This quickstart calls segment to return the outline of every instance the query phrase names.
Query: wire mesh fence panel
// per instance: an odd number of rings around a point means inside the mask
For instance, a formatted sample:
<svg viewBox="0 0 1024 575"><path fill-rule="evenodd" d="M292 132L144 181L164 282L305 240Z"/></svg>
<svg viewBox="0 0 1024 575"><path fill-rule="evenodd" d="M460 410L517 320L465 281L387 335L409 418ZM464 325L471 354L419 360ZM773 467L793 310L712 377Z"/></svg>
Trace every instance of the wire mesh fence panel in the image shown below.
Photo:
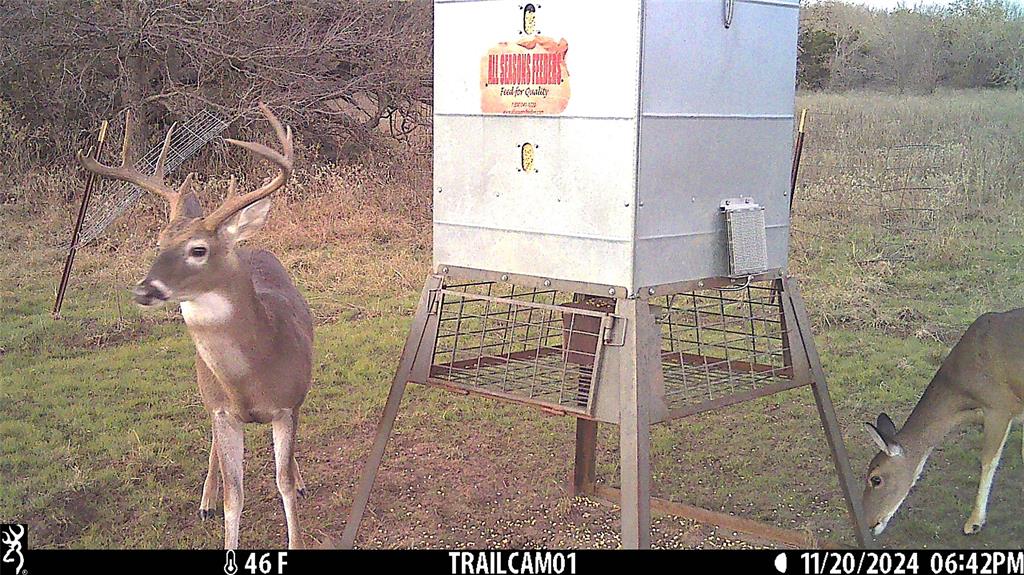
<svg viewBox="0 0 1024 575"><path fill-rule="evenodd" d="M651 304L662 335L662 367L664 375L666 402L670 410L684 408L754 390L792 378L793 372L783 318L781 298L776 282L759 282L737 289L707 289L656 298Z"/></svg>
<svg viewBox="0 0 1024 575"><path fill-rule="evenodd" d="M91 243L117 218L140 200L147 192L129 183L111 180L102 182L100 187L93 196L93 200L88 208L77 247ZM175 126L165 164L166 172L171 173L189 159L198 153L200 149L219 135L226 129L230 123L205 110L199 112ZM153 173L162 148L162 143L151 149L136 162L135 167L144 173ZM65 251L72 246L65 244L60 248Z"/></svg>
<svg viewBox="0 0 1024 575"><path fill-rule="evenodd" d="M838 226L861 225L870 231L871 249L879 260L900 261L913 258L924 251L941 230L942 223L955 220L959 212L966 204L966 195L963 190L963 149L957 146L927 143L897 144L871 149L856 149L842 145L843 128L830 125L837 117L820 113L812 141L827 141L829 146L808 145L798 186L795 217L830 222Z"/></svg>
<svg viewBox="0 0 1024 575"><path fill-rule="evenodd" d="M615 305L598 298L582 298L573 294L549 289L527 288L510 284L484 282L449 286L440 291L436 310L438 327L430 375L431 380L469 390L572 412L591 413L596 374L599 367L605 332Z"/></svg>

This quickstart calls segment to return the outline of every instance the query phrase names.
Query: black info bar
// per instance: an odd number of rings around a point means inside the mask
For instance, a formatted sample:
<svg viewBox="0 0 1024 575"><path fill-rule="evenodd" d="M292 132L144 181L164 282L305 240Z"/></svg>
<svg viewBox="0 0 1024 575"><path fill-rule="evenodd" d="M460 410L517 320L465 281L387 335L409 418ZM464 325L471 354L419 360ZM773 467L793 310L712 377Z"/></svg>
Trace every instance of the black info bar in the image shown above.
<svg viewBox="0 0 1024 575"><path fill-rule="evenodd" d="M609 550L493 550L467 551L433 550L363 550L349 551L315 550L288 551L278 550L101 550L56 550L20 549L20 555L7 549L0 567L0 575L37 575L99 571L105 574L128 573L175 573L241 575L279 575L309 573L385 572L433 573L455 575L568 575L611 572L630 573L664 570L665 565L676 565L683 571L705 572L707 567L726 572L809 575L1024 575L1024 550L869 551L855 550L826 551L804 550L720 550L710 551L688 550L621 551Z"/></svg>

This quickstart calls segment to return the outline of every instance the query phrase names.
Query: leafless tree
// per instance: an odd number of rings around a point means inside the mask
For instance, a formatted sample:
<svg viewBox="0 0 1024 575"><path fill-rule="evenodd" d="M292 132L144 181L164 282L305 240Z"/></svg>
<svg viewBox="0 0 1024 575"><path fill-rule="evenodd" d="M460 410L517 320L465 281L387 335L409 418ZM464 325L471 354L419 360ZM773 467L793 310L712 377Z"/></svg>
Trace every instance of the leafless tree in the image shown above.
<svg viewBox="0 0 1024 575"><path fill-rule="evenodd" d="M32 124L48 128L52 146L65 148L68 130L82 130L131 107L140 142L150 139L145 129L176 119L202 106L244 123L257 118L256 103L265 102L308 138L332 156L371 146L382 137L404 138L417 129L429 125L432 68L432 6L425 0L406 2L307 0L301 2L184 0L103 0L96 2L57 0L8 0L0 14L0 93L23 111Z"/></svg>
<svg viewBox="0 0 1024 575"><path fill-rule="evenodd" d="M946 7L924 5L887 11L830 0L806 3L802 12L803 41L801 56L807 73L802 79L806 86L842 89L863 87L889 89L901 92L929 92L941 85L955 87L980 87L1021 86L1021 70L1024 66L1024 9L1006 0L956 0Z"/></svg>

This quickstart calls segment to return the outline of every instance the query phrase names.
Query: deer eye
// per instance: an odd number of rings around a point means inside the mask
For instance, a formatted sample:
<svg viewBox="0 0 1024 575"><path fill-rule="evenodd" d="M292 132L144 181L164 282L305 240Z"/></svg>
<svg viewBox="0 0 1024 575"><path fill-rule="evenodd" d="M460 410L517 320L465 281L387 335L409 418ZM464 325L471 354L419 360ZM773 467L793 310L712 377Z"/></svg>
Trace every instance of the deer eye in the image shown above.
<svg viewBox="0 0 1024 575"><path fill-rule="evenodd" d="M200 258L206 256L208 251L206 247L202 246L194 246L189 250L189 254L191 257Z"/></svg>
<svg viewBox="0 0 1024 575"><path fill-rule="evenodd" d="M882 483L883 481L881 477L877 475L875 475L870 477L870 482L873 487L879 487Z"/></svg>

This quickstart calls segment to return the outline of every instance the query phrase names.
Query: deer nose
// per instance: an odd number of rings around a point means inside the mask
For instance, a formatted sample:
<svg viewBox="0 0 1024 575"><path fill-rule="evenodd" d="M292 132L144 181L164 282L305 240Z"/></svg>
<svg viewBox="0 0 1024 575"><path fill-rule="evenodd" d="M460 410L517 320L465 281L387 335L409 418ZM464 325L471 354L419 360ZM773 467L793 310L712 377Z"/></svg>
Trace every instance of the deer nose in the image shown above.
<svg viewBox="0 0 1024 575"><path fill-rule="evenodd" d="M167 301L170 295L158 285L148 280L144 280L131 287L135 302L142 306L149 307Z"/></svg>

